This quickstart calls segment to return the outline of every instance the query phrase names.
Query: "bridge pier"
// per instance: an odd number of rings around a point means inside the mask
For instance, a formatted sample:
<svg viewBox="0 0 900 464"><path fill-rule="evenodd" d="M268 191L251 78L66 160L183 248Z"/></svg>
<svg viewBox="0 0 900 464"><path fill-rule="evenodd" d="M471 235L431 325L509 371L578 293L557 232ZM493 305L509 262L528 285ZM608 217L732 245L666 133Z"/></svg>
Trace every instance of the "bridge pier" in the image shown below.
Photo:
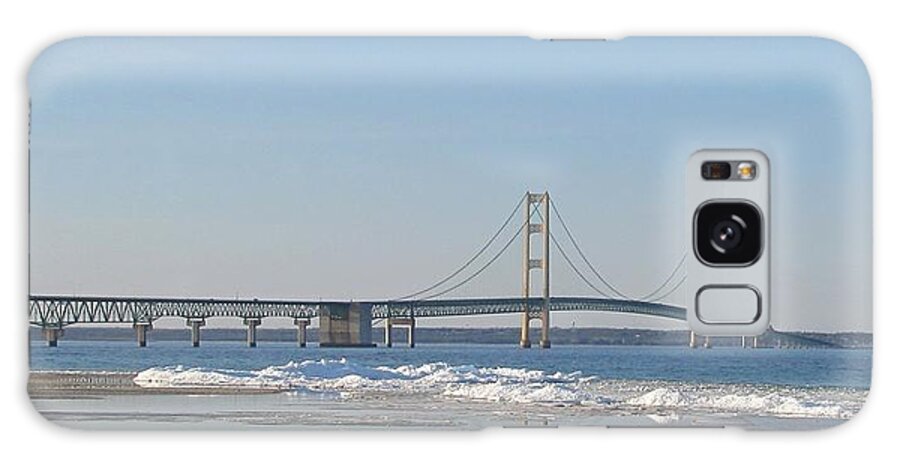
<svg viewBox="0 0 900 464"><path fill-rule="evenodd" d="M547 349L551 347L551 344L549 336L549 310L545 309L542 313L541 318L541 334L540 347L543 349Z"/></svg>
<svg viewBox="0 0 900 464"><path fill-rule="evenodd" d="M709 336L705 336L705 338L703 346L705 348L711 348L711 341Z"/></svg>
<svg viewBox="0 0 900 464"><path fill-rule="evenodd" d="M392 347L392 327L393 323L390 317L385 319L384 334L384 346L389 348Z"/></svg>
<svg viewBox="0 0 900 464"><path fill-rule="evenodd" d="M386 320L385 331L385 346L392 347L392 337L390 333L393 326L405 326L407 329L407 340L409 349L415 347L415 317L410 317L408 318L395 318Z"/></svg>
<svg viewBox="0 0 900 464"><path fill-rule="evenodd" d="M377 346L372 341L372 303L365 303L351 302L349 303L332 303L320 306L317 310L319 319L319 347L325 348L332 347L373 347Z"/></svg>
<svg viewBox="0 0 900 464"><path fill-rule="evenodd" d="M530 317L527 310L527 305L526 307L526 311L523 315L520 338L520 348L531 348L531 344L529 332L530 330Z"/></svg>
<svg viewBox="0 0 900 464"><path fill-rule="evenodd" d="M297 327L297 340L298 346L302 348L306 347L307 343L307 328L310 322L309 320L305 319L295 319L294 323Z"/></svg>
<svg viewBox="0 0 900 464"><path fill-rule="evenodd" d="M692 331L689 331L689 348L693 349L697 347L696 333Z"/></svg>
<svg viewBox="0 0 900 464"><path fill-rule="evenodd" d="M551 343L549 335L550 322L549 321L549 311L542 311L540 318L541 324L541 337L538 345L543 349L551 348ZM527 312L523 314L520 338L520 348L531 348L532 344L530 338L530 324L531 318Z"/></svg>
<svg viewBox="0 0 900 464"><path fill-rule="evenodd" d="M58 347L58 340L63 334L63 329L56 327L46 327L42 330L45 339L49 347Z"/></svg>
<svg viewBox="0 0 900 464"><path fill-rule="evenodd" d="M193 347L200 347L200 328L205 325L205 319L199 318L201 319L187 319L186 324L191 330L191 342Z"/></svg>
<svg viewBox="0 0 900 464"><path fill-rule="evenodd" d="M752 337L752 348L758 348L758 338L759 337L756 336Z"/></svg>
<svg viewBox="0 0 900 464"><path fill-rule="evenodd" d="M133 325L136 335L137 342L139 347L147 347L147 333L152 327L152 323L148 322L135 322Z"/></svg>
<svg viewBox="0 0 900 464"><path fill-rule="evenodd" d="M247 346L253 348L257 346L257 339L256 328L262 323L261 318L244 318L243 324L247 326Z"/></svg>

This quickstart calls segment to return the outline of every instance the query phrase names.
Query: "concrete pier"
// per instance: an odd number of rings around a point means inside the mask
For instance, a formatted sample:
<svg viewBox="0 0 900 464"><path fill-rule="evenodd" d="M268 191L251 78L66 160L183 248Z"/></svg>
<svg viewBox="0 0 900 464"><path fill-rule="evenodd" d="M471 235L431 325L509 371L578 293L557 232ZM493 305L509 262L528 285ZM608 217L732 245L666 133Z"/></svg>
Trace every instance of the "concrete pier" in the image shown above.
<svg viewBox="0 0 900 464"><path fill-rule="evenodd" d="M692 349L697 347L697 344L696 333L692 331L689 331L689 348L693 348Z"/></svg>
<svg viewBox="0 0 900 464"><path fill-rule="evenodd" d="M46 341L49 347L57 347L59 338L63 335L63 329L54 327L43 328L43 334Z"/></svg>
<svg viewBox="0 0 900 464"><path fill-rule="evenodd" d="M405 326L407 329L407 343L410 348L415 348L415 318L392 318L385 327L385 342L386 346L392 346L392 338L389 334L391 330L394 326Z"/></svg>
<svg viewBox="0 0 900 464"><path fill-rule="evenodd" d="M139 347L147 347L147 333L152 327L152 323L148 322L137 322L132 325L135 331L137 342Z"/></svg>
<svg viewBox="0 0 900 464"><path fill-rule="evenodd" d="M245 318L243 322L247 327L247 346L253 348L257 346L257 333L256 329L262 322L261 318Z"/></svg>
<svg viewBox="0 0 900 464"><path fill-rule="evenodd" d="M186 324L191 330L191 342L193 347L200 347L200 328L205 325L205 319L187 319Z"/></svg>
<svg viewBox="0 0 900 464"><path fill-rule="evenodd" d="M529 336L530 326L530 317L528 313L528 305L529 304L525 303L526 310L523 314L523 317L521 325L520 344L520 348L531 348L531 344Z"/></svg>
<svg viewBox="0 0 900 464"><path fill-rule="evenodd" d="M759 337L756 336L752 337L752 348L758 348L758 338Z"/></svg>
<svg viewBox="0 0 900 464"><path fill-rule="evenodd" d="M755 336L750 337L746 336L742 336L741 339L741 347L744 348L757 348L757 337Z"/></svg>
<svg viewBox="0 0 900 464"><path fill-rule="evenodd" d="M541 323L542 323L541 330L541 334L540 347L545 349L551 347L551 344L549 336L549 312L547 311L542 312Z"/></svg>
<svg viewBox="0 0 900 464"><path fill-rule="evenodd" d="M353 302L348 304L331 304L320 307L318 311L319 321L319 347L374 347L371 331L372 305Z"/></svg>
<svg viewBox="0 0 900 464"><path fill-rule="evenodd" d="M711 341L709 336L705 336L704 338L704 342L703 347L706 348L711 348Z"/></svg>
<svg viewBox="0 0 900 464"><path fill-rule="evenodd" d="M302 348L306 347L307 343L307 328L310 322L308 319L295 319L294 323L297 327L297 340L298 346Z"/></svg>
<svg viewBox="0 0 900 464"><path fill-rule="evenodd" d="M391 318L385 319L384 334L384 346L389 348L392 347L392 322Z"/></svg>

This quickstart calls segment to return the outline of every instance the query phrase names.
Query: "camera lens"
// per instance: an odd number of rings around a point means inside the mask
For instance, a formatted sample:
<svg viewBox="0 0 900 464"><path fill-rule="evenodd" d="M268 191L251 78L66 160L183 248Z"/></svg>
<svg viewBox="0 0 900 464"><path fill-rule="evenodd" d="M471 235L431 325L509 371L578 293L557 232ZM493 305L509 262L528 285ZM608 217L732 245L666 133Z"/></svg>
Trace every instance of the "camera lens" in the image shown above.
<svg viewBox="0 0 900 464"><path fill-rule="evenodd" d="M755 262L761 253L762 245L762 218L756 207L747 202L710 202L703 205L697 210L695 218L694 236L695 252L702 262L712 266L746 266Z"/></svg>
<svg viewBox="0 0 900 464"><path fill-rule="evenodd" d="M742 227L738 221L740 218L736 217L721 221L716 224L710 234L714 248L721 253L724 253L739 246L742 238Z"/></svg>

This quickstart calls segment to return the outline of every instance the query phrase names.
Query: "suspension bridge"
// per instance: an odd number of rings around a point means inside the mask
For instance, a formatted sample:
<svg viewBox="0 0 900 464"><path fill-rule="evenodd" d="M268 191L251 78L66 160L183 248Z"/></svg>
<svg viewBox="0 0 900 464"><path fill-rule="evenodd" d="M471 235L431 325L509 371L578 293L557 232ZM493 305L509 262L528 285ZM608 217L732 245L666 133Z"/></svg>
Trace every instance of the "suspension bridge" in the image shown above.
<svg viewBox="0 0 900 464"><path fill-rule="evenodd" d="M247 327L247 345L256 346L256 330L265 318L290 318L297 327L297 338L299 346L306 346L306 331L312 319L319 318L320 346L373 346L371 335L372 323L384 322L384 346L391 346L393 327L406 327L408 346L414 346L416 320L422 318L521 313L520 347L531 348L530 329L532 321L540 321L539 347L550 348L550 315L555 312L578 311L595 311L631 314L679 320L686 320L685 308L663 302L684 283L684 255L665 279L651 291L641 296L628 296L613 285L587 257L548 193L527 192L493 235L462 265L436 282L415 292L385 300L351 301L120 297L31 295L29 299L29 323L41 329L48 345L55 347L67 326L86 323L132 324L139 346L147 346L147 333L155 321L168 317L183 318L190 329L193 346L199 346L201 329L209 318L225 317L240 318ZM448 294L472 282L509 250L516 240L522 240L522 294L515 297L491 298L445 298ZM551 247L585 287L597 295L586 297L551 296L550 274ZM551 217L558 221L563 233L561 239L550 230ZM695 336L691 333L691 346L696 346ZM520 213L522 221L513 220Z"/></svg>

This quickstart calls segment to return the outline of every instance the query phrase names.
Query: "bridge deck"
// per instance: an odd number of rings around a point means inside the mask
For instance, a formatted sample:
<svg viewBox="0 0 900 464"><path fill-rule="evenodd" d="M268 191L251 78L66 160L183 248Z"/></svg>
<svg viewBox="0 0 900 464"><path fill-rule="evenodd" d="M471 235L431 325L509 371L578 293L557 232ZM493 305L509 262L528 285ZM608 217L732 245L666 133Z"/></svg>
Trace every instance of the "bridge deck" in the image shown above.
<svg viewBox="0 0 900 464"><path fill-rule="evenodd" d="M297 319L310 319L318 316L319 308L350 305L350 301L270 300L242 299L161 298L66 296L30 296L29 301L29 323L41 327L61 327L77 323L147 323L165 317L178 317L188 319L203 319L215 317L260 318L283 317ZM401 317L440 317L519 313L523 312L525 302L524 298L475 298L465 299L402 301L361 301L354 304L372 306L372 318ZM686 314L684 307L638 301L583 297L553 297L550 303L550 312L575 311L597 311L625 313L685 320ZM543 304L542 298L528 298L527 303L531 314L537 316Z"/></svg>

